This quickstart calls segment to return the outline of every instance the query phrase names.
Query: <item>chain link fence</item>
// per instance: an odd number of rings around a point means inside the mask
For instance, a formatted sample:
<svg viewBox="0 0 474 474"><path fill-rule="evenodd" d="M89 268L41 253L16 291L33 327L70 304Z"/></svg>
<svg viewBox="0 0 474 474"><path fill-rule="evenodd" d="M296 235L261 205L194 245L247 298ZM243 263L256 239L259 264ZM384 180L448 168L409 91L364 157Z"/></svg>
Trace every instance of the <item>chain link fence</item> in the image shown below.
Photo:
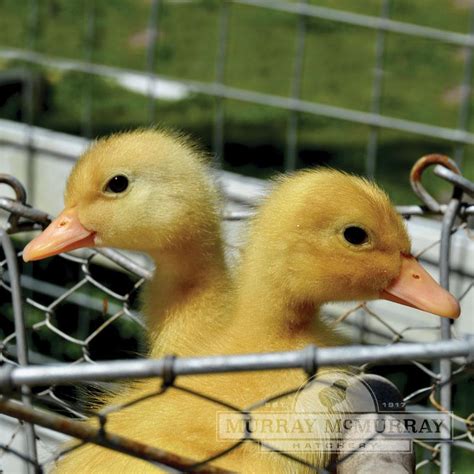
<svg viewBox="0 0 474 474"><path fill-rule="evenodd" d="M13 176L1 175L0 180L14 190L16 198L0 197L0 206L7 214L6 226L0 231L2 246L1 271L2 317L10 322L1 340L0 413L17 420L1 447L0 465L4 456L14 456L22 460L31 472L41 472L65 454L86 444L96 444L142 459L171 472L229 472L214 465L247 443L272 452L291 463L293 472L305 471L325 472L309 462L307 457L280 448L273 443L255 436L248 427L260 410L312 387L310 382L281 393L268 393L265 398L250 406L237 406L212 394L193 390L185 383L187 376L199 374L229 373L230 381L242 371L278 371L276 376L284 377L285 371L303 371L309 382L319 368L349 364L357 367L357 373L366 374L387 363L411 364L413 377L428 381L414 390L398 387L403 396L385 391L379 402L390 401L399 407L404 406L408 412L428 403L451 418L454 428L452 442L437 442L413 439L418 452L416 468L423 472L428 465L452 471L452 448L474 451L474 413L456 412L451 405L452 389L472 374L473 337L457 337L449 320L443 319L440 324L412 325L397 330L371 303L362 302L333 318L333 326L343 325L360 314L388 330L392 336L388 345L323 348L310 347L295 352L187 358L167 357L157 360L139 358L104 361L94 353L94 342L110 329L124 324L132 326L134 334L143 331L145 325L136 309L135 296L152 272L149 268L118 252L110 249L92 250L81 256L65 254L53 258L67 266L75 277L71 287L56 285L57 294L46 300L25 285L29 277L26 264L21 268L21 251L14 248L13 242L27 232L45 227L51 219L47 214L28 205L24 188ZM154 403L167 405L167 393L185 393L215 407L240 416L245 428L239 438L205 459L189 459L161 449L153 444L147 445L108 430L108 421L126 410L133 414L136 407L153 407ZM439 244L440 283L449 289L449 261L452 236L463 234L472 240L473 235L467 224L468 217L474 214L474 206L467 201L474 196L474 184L462 177L453 164L437 154L420 160L412 171L412 186L425 205L399 207L399 212L408 219L414 215L438 215L442 219L441 234L435 242L420 252L418 256ZM65 385L79 385L98 390L113 381L142 378L150 380L145 387L129 396L92 414L99 425L80 422L92 415L86 404L89 394L64 390ZM449 203L443 206L426 193L421 183L421 175L426 167L437 163L435 174L452 184L454 192ZM91 318L87 325L73 328L66 323L72 305L94 307L100 318ZM52 342L41 355L50 359L38 359L31 365L32 351L28 352L28 343L45 331ZM74 437L78 442L54 448L44 442L42 427ZM365 456L356 449L345 450L331 459L328 469L344 473L344 465L350 457ZM46 364L59 358L51 355L57 341L63 341L70 349L62 363ZM404 342L410 334L433 333L435 342ZM222 217L226 220L242 220L249 215L245 212L229 212ZM472 280L457 297L462 303L474 286ZM20 450L14 443L21 434L27 442ZM464 308L463 318L472 318L472 308ZM118 288L110 282L123 280L127 282ZM108 268L112 277L100 272L100 268Z"/></svg>

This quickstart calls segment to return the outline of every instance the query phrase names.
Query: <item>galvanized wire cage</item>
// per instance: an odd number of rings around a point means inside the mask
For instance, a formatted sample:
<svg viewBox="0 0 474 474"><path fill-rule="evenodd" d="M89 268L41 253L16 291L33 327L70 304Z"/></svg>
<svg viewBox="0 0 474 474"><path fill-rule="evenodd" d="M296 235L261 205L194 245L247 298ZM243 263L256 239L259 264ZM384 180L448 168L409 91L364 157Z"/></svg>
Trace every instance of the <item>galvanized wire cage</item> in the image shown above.
<svg viewBox="0 0 474 474"><path fill-rule="evenodd" d="M43 227L51 220L47 214L27 205L23 186L14 178L3 174L0 179L14 190L17 199L0 198L0 207L8 213L8 220L1 232L3 256L1 262L1 286L12 316L12 331L4 336L1 345L2 368L0 374L1 399L0 412L19 421L12 425L8 441L2 444L3 456L18 456L32 471L40 472L64 454L86 443L95 443L151 462L165 470L193 472L226 472L211 464L245 442L258 444L293 461L296 473L299 467L312 468L299 455L278 450L263 440L255 439L249 431L231 447L206 459L188 459L107 431L107 417L131 406L153 400L157 403L166 403L164 396L168 391L178 390L241 415L246 421L251 420L253 411L288 395L288 393L268 393L268 397L249 407L234 406L208 394L194 392L177 382L187 375L244 371L301 370L312 376L318 368L343 364L359 365L361 374L386 363L409 363L430 380L426 386L403 393L403 403L408 411L412 405L428 399L436 410L447 413L454 423L454 436L450 442L427 442L415 439L414 443L426 452L415 466L419 469L431 464L451 469L453 446L473 452L473 414L464 416L454 412L451 401L453 387L472 371L473 337L456 337L449 320L443 319L439 325L422 326L414 325L397 330L369 304L361 303L334 318L334 325L342 324L362 312L389 330L393 336L388 345L376 346L352 346L322 349L311 347L295 352L188 358L167 357L157 360L142 359L110 361L96 361L90 349L92 342L109 328L125 320L138 327L144 326L140 316L133 308L133 296L147 278L152 274L150 270L116 251L104 249L79 257L67 254L56 257L77 268L77 281L68 289L64 288L46 303L33 294L22 297L22 284L26 281L19 271L19 258L22 252L14 249L11 238L24 232ZM474 213L474 206L464 199L474 195L474 185L452 169L447 168L445 158L434 155L420 161L412 174L414 188L426 205L400 207L399 211L407 218L413 215L438 215L442 217L441 234L431 246L439 244L440 280L444 288L449 288L449 262L452 236L462 233L472 240L472 232L466 224L467 218ZM94 415L99 421L99 428L77 421L88 417L78 399L61 393L62 384L156 377L162 380L155 391L117 406L107 406ZM61 328L60 307L70 303L80 305L85 302L80 290L89 285L104 297L100 324L89 328L82 337ZM30 363L27 342L31 335L41 331L48 331L79 349L73 362L60 364ZM435 167L435 173L452 184L454 190L452 198L447 205L439 205L422 187L420 177L424 168L434 163L445 163ZM132 276L127 290L120 292L110 287L95 274L93 267L97 258L119 267ZM48 446L49 456L38 457L37 447L41 446L43 433L39 426L77 438L78 443L55 449ZM421 329L436 335L436 342L404 343L405 336ZM343 461L358 454L355 448L337 459L331 468L343 471ZM462 302L474 286L472 280L457 297ZM228 213L223 219L231 220L246 218L246 213ZM20 450L14 447L16 437L24 436L27 444ZM31 308L38 317L33 321L24 318ZM463 318L472 318L472 308L464 308Z"/></svg>

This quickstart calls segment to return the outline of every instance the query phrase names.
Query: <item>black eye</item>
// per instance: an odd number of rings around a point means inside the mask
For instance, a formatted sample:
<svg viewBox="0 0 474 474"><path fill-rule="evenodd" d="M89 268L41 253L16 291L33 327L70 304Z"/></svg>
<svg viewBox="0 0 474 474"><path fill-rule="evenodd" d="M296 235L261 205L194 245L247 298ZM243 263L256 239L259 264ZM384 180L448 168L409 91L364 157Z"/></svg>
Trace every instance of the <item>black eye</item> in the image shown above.
<svg viewBox="0 0 474 474"><path fill-rule="evenodd" d="M112 177L107 184L105 190L107 192L117 193L121 193L125 191L127 189L129 182L127 177L123 175L119 175Z"/></svg>
<svg viewBox="0 0 474 474"><path fill-rule="evenodd" d="M345 229L343 234L346 241L354 245L362 245L368 241L368 237L367 232L363 229L359 227L355 226L350 226Z"/></svg>

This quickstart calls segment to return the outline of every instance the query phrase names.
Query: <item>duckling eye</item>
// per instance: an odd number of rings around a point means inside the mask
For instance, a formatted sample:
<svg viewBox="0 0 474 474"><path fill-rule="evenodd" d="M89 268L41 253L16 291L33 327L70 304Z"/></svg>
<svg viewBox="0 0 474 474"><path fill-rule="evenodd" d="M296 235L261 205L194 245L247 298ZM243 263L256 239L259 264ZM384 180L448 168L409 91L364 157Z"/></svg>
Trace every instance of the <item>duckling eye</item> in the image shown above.
<svg viewBox="0 0 474 474"><path fill-rule="evenodd" d="M127 189L129 182L127 177L123 175L116 175L109 180L105 188L106 193L107 192L117 193L121 193L123 192Z"/></svg>
<svg viewBox="0 0 474 474"><path fill-rule="evenodd" d="M346 241L354 245L362 245L368 241L368 236L367 232L363 229L359 227L355 226L350 226L345 229L343 234Z"/></svg>

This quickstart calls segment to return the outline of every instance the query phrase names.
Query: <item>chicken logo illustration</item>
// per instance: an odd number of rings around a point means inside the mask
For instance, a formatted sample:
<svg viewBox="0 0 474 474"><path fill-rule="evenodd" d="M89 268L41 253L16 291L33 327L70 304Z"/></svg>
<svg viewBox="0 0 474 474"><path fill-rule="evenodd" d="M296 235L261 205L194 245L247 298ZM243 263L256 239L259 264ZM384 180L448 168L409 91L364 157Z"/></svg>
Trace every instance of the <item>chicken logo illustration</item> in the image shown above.
<svg viewBox="0 0 474 474"><path fill-rule="evenodd" d="M331 385L331 387L324 388L318 395L319 400L327 409L331 410L337 405L346 400L346 396L347 389L349 385L345 379L339 379Z"/></svg>

